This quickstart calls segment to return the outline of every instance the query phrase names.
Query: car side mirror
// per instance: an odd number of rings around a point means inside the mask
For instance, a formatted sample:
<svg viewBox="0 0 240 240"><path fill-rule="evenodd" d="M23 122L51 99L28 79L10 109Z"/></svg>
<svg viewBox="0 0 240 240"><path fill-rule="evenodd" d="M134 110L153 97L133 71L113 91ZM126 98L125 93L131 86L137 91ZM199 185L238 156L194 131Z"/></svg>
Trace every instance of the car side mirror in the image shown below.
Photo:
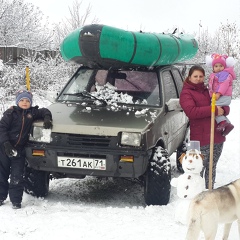
<svg viewBox="0 0 240 240"><path fill-rule="evenodd" d="M170 99L169 101L165 103L165 110L166 112L177 111L182 111L181 104L180 106L179 99Z"/></svg>

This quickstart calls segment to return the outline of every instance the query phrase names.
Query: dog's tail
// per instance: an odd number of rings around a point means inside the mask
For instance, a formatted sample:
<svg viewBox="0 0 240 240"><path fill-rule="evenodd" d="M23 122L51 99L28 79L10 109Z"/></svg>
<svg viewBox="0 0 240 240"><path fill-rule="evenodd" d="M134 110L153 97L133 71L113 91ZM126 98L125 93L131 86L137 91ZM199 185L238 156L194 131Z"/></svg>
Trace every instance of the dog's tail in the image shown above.
<svg viewBox="0 0 240 240"><path fill-rule="evenodd" d="M199 207L198 208L198 204L196 201L192 200L189 207L188 214L188 228L186 236L186 240L197 240L199 236L201 229L201 217L202 213Z"/></svg>

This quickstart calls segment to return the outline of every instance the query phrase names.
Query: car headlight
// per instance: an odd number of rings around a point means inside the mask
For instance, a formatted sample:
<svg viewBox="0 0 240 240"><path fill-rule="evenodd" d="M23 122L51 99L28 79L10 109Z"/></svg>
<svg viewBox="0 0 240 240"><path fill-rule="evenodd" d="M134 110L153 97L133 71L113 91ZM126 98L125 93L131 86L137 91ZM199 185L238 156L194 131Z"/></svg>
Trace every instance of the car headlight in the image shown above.
<svg viewBox="0 0 240 240"><path fill-rule="evenodd" d="M121 138L121 144L123 145L136 146L140 146L141 144L141 134L139 133L123 132L122 131Z"/></svg>
<svg viewBox="0 0 240 240"><path fill-rule="evenodd" d="M35 126L34 125L32 133L29 137L29 140L32 141L39 142L43 142L50 143L51 141L51 129L44 129L43 127Z"/></svg>

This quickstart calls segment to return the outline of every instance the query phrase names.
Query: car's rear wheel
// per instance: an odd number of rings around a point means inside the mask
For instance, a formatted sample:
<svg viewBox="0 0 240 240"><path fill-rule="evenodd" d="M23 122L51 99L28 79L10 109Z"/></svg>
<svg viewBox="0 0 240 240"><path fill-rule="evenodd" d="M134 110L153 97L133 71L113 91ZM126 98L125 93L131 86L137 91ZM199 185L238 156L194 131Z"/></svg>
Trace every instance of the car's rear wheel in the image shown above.
<svg viewBox="0 0 240 240"><path fill-rule="evenodd" d="M25 174L24 178L25 182L25 189L24 187L25 192L33 196L40 197L44 197L48 195L49 189L49 173L47 172L35 170L31 168L27 167L25 169Z"/></svg>
<svg viewBox="0 0 240 240"><path fill-rule="evenodd" d="M170 183L171 179L171 166L170 161L167 150L166 150L161 147L158 147L154 148L153 153L149 161L149 163L147 171L145 175L144 188L144 193L145 201L147 205L164 205L168 204L170 197L170 193L171 187Z"/></svg>

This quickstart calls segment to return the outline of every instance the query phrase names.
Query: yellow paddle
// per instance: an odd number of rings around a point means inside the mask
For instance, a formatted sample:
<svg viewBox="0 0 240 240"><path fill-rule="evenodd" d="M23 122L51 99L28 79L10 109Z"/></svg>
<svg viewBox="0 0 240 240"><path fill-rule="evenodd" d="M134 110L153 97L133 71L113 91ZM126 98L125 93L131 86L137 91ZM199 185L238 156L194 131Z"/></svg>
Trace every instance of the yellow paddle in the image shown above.
<svg viewBox="0 0 240 240"><path fill-rule="evenodd" d="M209 167L209 185L208 187L210 191L212 188L212 179L213 163L213 157L214 141L214 132L215 116L215 111L216 97L214 92L212 96L211 113L211 126L210 143L210 150Z"/></svg>

